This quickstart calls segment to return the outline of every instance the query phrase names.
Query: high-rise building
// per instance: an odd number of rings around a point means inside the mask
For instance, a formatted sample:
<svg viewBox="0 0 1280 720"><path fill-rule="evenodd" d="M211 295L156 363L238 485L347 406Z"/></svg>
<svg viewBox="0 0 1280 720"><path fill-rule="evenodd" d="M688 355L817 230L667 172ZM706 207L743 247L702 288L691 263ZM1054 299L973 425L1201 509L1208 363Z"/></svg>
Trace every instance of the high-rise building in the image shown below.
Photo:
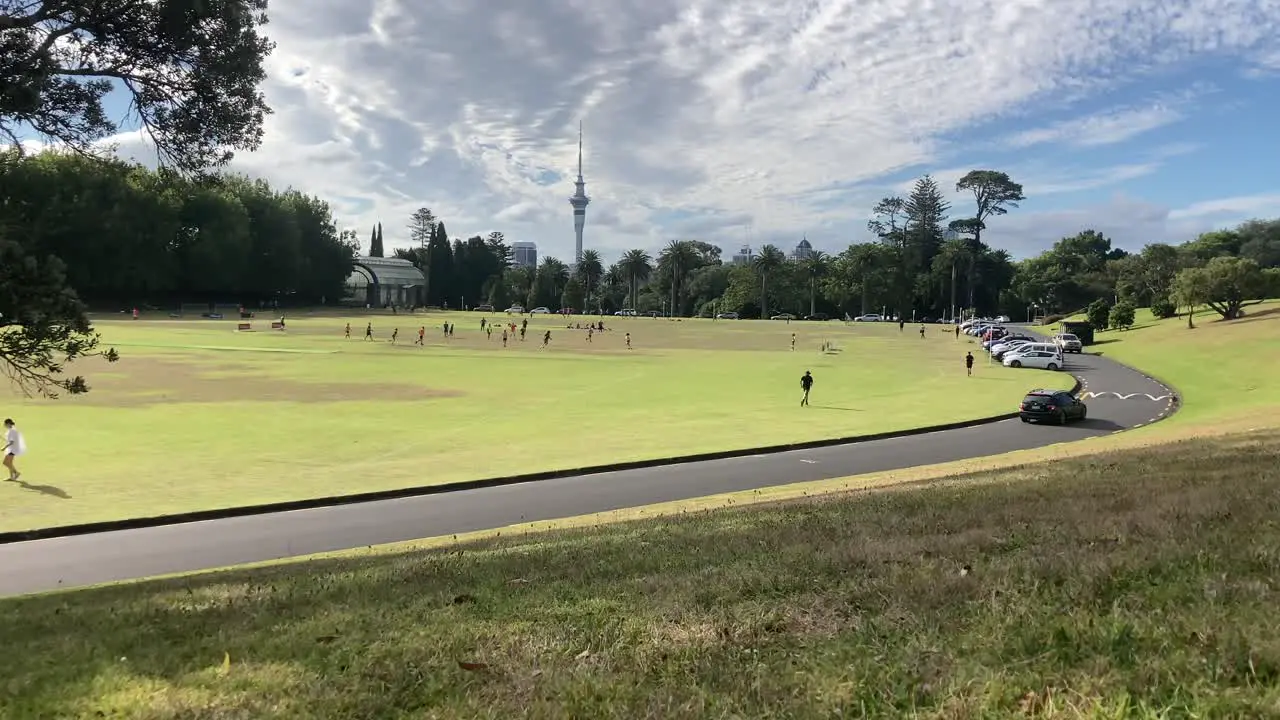
<svg viewBox="0 0 1280 720"><path fill-rule="evenodd" d="M535 243L526 241L512 242L511 247L513 255L512 259L513 263L516 267L525 267L536 268L538 259L537 247Z"/></svg>
<svg viewBox="0 0 1280 720"><path fill-rule="evenodd" d="M754 257L754 253L752 249L749 245L743 245L737 254L733 255L731 262L735 265L747 265L751 263Z"/></svg>
<svg viewBox="0 0 1280 720"><path fill-rule="evenodd" d="M580 122L578 157L578 172L575 184L575 194L569 199L573 209L575 234L575 248L574 263L575 267L581 262L583 250L583 233L585 222L585 210L591 199L585 194L585 181L583 175L583 150L582 127Z"/></svg>

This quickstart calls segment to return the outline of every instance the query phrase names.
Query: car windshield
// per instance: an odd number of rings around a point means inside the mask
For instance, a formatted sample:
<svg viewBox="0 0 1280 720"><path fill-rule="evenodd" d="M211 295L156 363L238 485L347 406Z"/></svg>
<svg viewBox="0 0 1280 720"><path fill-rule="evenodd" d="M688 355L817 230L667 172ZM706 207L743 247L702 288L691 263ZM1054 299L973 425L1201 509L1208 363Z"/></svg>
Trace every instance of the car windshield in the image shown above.
<svg viewBox="0 0 1280 720"><path fill-rule="evenodd" d="M1068 341L1077 341L1078 337L1072 334L1064 334L1061 339Z"/></svg>
<svg viewBox="0 0 1280 720"><path fill-rule="evenodd" d="M1029 404L1047 404L1052 402L1052 397L1045 395L1032 393L1034 394L1029 394L1025 397L1023 402Z"/></svg>

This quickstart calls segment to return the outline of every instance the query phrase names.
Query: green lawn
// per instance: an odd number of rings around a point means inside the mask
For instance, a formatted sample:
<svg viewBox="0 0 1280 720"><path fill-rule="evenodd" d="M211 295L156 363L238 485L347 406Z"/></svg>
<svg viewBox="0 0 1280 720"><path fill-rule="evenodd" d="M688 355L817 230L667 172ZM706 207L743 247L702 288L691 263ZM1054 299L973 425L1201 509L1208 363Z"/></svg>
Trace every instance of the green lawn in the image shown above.
<svg viewBox="0 0 1280 720"><path fill-rule="evenodd" d="M1187 424L1204 424L1252 417L1258 422L1254 427L1277 427L1276 413L1280 404L1280 300L1246 308L1247 316L1233 321L1222 321L1219 314L1209 311L1199 313L1194 317L1195 329L1188 329L1185 317L1156 321L1146 309L1139 309L1135 328L1127 331L1108 331L1095 334L1097 344L1089 349L1143 370L1175 385L1185 399L1182 409L1169 420L1156 426L1168 430Z"/></svg>
<svg viewBox="0 0 1280 720"><path fill-rule="evenodd" d="M1270 431L959 478L949 486L709 513L389 556L349 557L0 601L0 632L8 656L0 689L0 718L126 718L600 718L815 718L848 717L986 718L1264 718L1280 713L1280 641L1274 573L1280 558L1280 433Z"/></svg>
<svg viewBox="0 0 1280 720"><path fill-rule="evenodd" d="M479 316L451 313L458 334L445 341L436 315L431 316L425 349L411 345L422 318L372 315L379 342L363 342L364 317L351 318L353 339L343 338L344 318L290 318L288 332L235 333L232 321L100 321L104 338L124 355L117 365L97 363L81 368L94 390L86 396L50 401L18 401L9 411L26 434L31 453L22 459L25 487L0 483L0 530L14 530L396 488L903 429L1007 412L1029 386L1071 386L1068 375L979 365L976 378L965 378L962 357L977 346L932 327L927 338L886 325L607 319L611 331L588 338L551 317L535 320L528 340L503 349L499 334L489 338L479 330ZM812 408L798 408L798 378L808 368L817 376ZM818 351L824 341L834 341L842 351L829 355ZM552 329L551 348L540 350L540 333ZM402 330L396 347L385 341L396 326ZM634 350L625 349L624 332L631 332Z"/></svg>

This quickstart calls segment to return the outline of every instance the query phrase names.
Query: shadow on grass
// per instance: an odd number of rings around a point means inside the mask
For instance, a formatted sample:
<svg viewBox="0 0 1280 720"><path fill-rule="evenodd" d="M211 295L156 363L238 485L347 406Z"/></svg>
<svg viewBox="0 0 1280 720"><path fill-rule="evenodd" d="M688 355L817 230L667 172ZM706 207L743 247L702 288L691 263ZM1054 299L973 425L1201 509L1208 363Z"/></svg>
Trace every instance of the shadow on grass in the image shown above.
<svg viewBox="0 0 1280 720"><path fill-rule="evenodd" d="M71 499L72 497L69 493L58 487L50 485L33 485L23 480L13 481L9 482L24 490L34 492L48 496L63 499Z"/></svg>
<svg viewBox="0 0 1280 720"><path fill-rule="evenodd" d="M1242 317L1232 320L1225 320L1220 317L1212 322L1218 322L1236 324L1245 324L1256 321L1265 320L1273 320L1280 319L1280 307L1266 309L1255 313L1250 313L1246 310L1246 314Z"/></svg>
<svg viewBox="0 0 1280 720"><path fill-rule="evenodd" d="M0 692L0 713L6 720L33 717L562 717L633 718L820 717L854 706L869 716L1024 716L1030 704L1066 697L1085 715L1119 716L1135 702L1182 715L1263 717L1280 701L1280 635L1270 583L1280 508L1279 433L1273 431L972 475L951 486L689 514L679 518L512 538L378 557L327 559L0 602L0 635L13 658Z"/></svg>

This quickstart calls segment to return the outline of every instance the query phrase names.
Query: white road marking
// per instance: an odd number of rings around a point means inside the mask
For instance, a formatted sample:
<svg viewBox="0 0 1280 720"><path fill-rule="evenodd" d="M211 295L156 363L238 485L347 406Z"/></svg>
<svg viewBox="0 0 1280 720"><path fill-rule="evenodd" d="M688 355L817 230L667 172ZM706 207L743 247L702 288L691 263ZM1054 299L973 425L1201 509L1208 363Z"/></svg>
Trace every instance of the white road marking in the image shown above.
<svg viewBox="0 0 1280 720"><path fill-rule="evenodd" d="M811 464L816 464L817 462L818 461L807 459L801 459L800 461L804 463Z"/></svg>

